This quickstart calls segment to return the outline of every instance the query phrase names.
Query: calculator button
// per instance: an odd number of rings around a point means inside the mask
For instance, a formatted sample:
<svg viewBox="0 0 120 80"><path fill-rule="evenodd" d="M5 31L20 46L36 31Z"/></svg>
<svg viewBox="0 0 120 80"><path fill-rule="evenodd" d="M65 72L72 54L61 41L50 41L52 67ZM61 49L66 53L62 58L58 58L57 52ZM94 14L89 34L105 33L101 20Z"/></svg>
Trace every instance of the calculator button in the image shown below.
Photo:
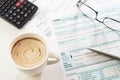
<svg viewBox="0 0 120 80"><path fill-rule="evenodd" d="M19 7L17 10L16 8L16 12L20 12L20 11Z"/></svg>
<svg viewBox="0 0 120 80"><path fill-rule="evenodd" d="M14 18L11 16L7 18L9 19L7 20L12 20Z"/></svg>
<svg viewBox="0 0 120 80"><path fill-rule="evenodd" d="M9 14L5 14L4 17L8 18Z"/></svg>
<svg viewBox="0 0 120 80"><path fill-rule="evenodd" d="M2 16L6 13L3 12L1 12L1 16Z"/></svg>
<svg viewBox="0 0 120 80"><path fill-rule="evenodd" d="M32 5L29 3L28 2L27 7L30 7Z"/></svg>
<svg viewBox="0 0 120 80"><path fill-rule="evenodd" d="M7 12L9 9L9 7L6 7Z"/></svg>
<svg viewBox="0 0 120 80"><path fill-rule="evenodd" d="M18 8L22 9L24 6L22 5Z"/></svg>
<svg viewBox="0 0 120 80"><path fill-rule="evenodd" d="M26 5L28 3L25 1L24 0L23 5Z"/></svg>
<svg viewBox="0 0 120 80"><path fill-rule="evenodd" d="M16 18L19 19L20 17L20 15L17 15Z"/></svg>
<svg viewBox="0 0 120 80"><path fill-rule="evenodd" d="M25 4L25 7L21 9L21 12L26 12L28 9Z"/></svg>
<svg viewBox="0 0 120 80"><path fill-rule="evenodd" d="M31 13L31 10L26 11L29 13Z"/></svg>
<svg viewBox="0 0 120 80"><path fill-rule="evenodd" d="M2 8L2 10L6 8L3 6L2 6L1 10Z"/></svg>
<svg viewBox="0 0 120 80"><path fill-rule="evenodd" d="M24 17L27 17L29 15L26 13L25 12Z"/></svg>
<svg viewBox="0 0 120 80"><path fill-rule="evenodd" d="M8 2L10 5L11 1L12 0L7 0L7 4Z"/></svg>
<svg viewBox="0 0 120 80"><path fill-rule="evenodd" d="M23 3L25 1L23 0L19 0L19 2Z"/></svg>
<svg viewBox="0 0 120 80"><path fill-rule="evenodd" d="M9 5L5 8L8 10L9 10L11 5Z"/></svg>
<svg viewBox="0 0 120 80"><path fill-rule="evenodd" d="M5 3L4 7L5 5L5 7L9 5L6 3Z"/></svg>
<svg viewBox="0 0 120 80"><path fill-rule="evenodd" d="M14 23L18 20L16 19L14 19L13 18L12 23Z"/></svg>
<svg viewBox="0 0 120 80"><path fill-rule="evenodd" d="M18 20L21 21L25 20L24 19L24 17L22 17Z"/></svg>
<svg viewBox="0 0 120 80"><path fill-rule="evenodd" d="M20 2L16 2L15 6L16 4L16 7L18 7L22 4Z"/></svg>
<svg viewBox="0 0 120 80"><path fill-rule="evenodd" d="M22 22L18 21L17 20L16 25L20 25L21 23Z"/></svg>
<svg viewBox="0 0 120 80"><path fill-rule="evenodd" d="M25 7L24 10L25 11L29 8Z"/></svg>
<svg viewBox="0 0 120 80"><path fill-rule="evenodd" d="M32 6L31 9L33 10L35 7L36 6Z"/></svg>
<svg viewBox="0 0 120 80"><path fill-rule="evenodd" d="M17 0L13 0L13 2L17 2Z"/></svg>
<svg viewBox="0 0 120 80"><path fill-rule="evenodd" d="M25 13L24 12L20 12L21 15Z"/></svg>
<svg viewBox="0 0 120 80"><path fill-rule="evenodd" d="M9 10L10 15L13 11L14 10Z"/></svg>
<svg viewBox="0 0 120 80"><path fill-rule="evenodd" d="M13 16L16 16L16 13L13 13Z"/></svg>
<svg viewBox="0 0 120 80"><path fill-rule="evenodd" d="M5 2L3 2L5 1L1 2L2 6Z"/></svg>
<svg viewBox="0 0 120 80"><path fill-rule="evenodd" d="M2 6L2 4L0 4L0 9Z"/></svg>
<svg viewBox="0 0 120 80"><path fill-rule="evenodd" d="M6 12L9 10L7 9L3 10Z"/></svg>

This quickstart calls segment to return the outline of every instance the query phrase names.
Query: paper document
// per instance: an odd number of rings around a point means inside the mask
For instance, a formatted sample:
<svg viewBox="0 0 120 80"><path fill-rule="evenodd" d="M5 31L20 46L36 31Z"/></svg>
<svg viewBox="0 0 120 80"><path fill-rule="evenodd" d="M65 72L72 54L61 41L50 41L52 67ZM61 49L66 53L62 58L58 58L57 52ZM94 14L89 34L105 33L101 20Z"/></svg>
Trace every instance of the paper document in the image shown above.
<svg viewBox="0 0 120 80"><path fill-rule="evenodd" d="M83 14L78 11L77 7L74 7L74 12L59 18L58 17L53 21L54 29L59 47L60 51L61 59L62 61L63 71L65 75L65 80L120 80L120 64L119 60L116 60L113 58L100 54L90 51L86 48L90 47L93 48L97 48L100 50L105 50L113 52L116 51L116 52L120 52L120 33L118 32L113 31L102 24L94 20L91 20L83 15ZM103 11L103 9L100 18L102 18L105 16L111 16L114 18L120 18L119 16L120 12L114 12L113 10L117 9L116 6L118 7L120 5L115 5L113 8L112 6ZM96 0L99 4L100 0ZM110 12L108 14L108 11L112 11ZM112 24L111 21L110 23ZM89 0L91 1L93 0ZM105 2L107 2L106 0Z"/></svg>
<svg viewBox="0 0 120 80"><path fill-rule="evenodd" d="M66 13L69 6L70 5L72 4L70 3L75 3L78 1L76 0L71 1L73 0L70 1L66 0L60 0L58 3L58 0L30 0L31 2L38 6L38 10L37 12L33 17L25 26L23 29L24 30L34 31L39 32L45 33L47 36L51 36L51 26L52 28L51 24L50 20L51 22L54 15L59 15L64 14L63 12L64 9Z"/></svg>

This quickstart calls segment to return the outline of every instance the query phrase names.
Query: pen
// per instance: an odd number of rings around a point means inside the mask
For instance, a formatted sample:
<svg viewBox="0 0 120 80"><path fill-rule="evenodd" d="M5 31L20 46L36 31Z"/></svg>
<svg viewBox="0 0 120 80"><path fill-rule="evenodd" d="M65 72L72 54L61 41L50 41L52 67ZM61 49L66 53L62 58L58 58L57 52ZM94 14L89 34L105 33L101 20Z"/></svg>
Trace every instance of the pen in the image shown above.
<svg viewBox="0 0 120 80"><path fill-rule="evenodd" d="M120 54L113 53L109 53L95 49L89 48L87 48L88 50L102 54L115 58L120 59Z"/></svg>

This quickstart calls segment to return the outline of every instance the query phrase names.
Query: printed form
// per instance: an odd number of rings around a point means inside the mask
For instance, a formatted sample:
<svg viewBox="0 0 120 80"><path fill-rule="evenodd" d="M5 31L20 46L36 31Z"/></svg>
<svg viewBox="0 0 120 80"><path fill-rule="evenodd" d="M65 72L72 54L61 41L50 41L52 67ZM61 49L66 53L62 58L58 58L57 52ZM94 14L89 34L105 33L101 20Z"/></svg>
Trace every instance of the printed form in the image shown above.
<svg viewBox="0 0 120 80"><path fill-rule="evenodd" d="M86 17L79 11L78 10L75 4L79 0L69 0L60 0L58 3L58 0L32 0L35 4L37 4L39 8L41 7L38 12L33 18L30 23L26 25L25 30L34 30L38 32L44 33L48 36L51 36L51 29L49 28L53 27L47 23L47 21L48 17L52 17L55 16L54 20L53 21L54 29L58 44L60 51L60 55L62 63L61 62L62 69L64 73L63 73L65 76L65 80L120 80L120 64L119 60L114 60L116 59L101 54L95 53L86 49L86 48L90 47L91 48L97 48L104 51L110 52L119 53L120 47L120 33L118 32L113 31L109 29L102 24ZM113 1L115 0L86 0L86 4L90 5L92 7L99 12L99 16L97 16L101 19L106 16L114 18L120 20L119 16L120 12L118 8L120 7L120 3L119 0ZM111 6L109 6L105 4L109 4ZM115 4L113 3L116 2Z"/></svg>
<svg viewBox="0 0 120 80"><path fill-rule="evenodd" d="M113 31L105 26L103 24L96 21L88 18L85 16L79 11L78 11L77 7L73 6L75 7L67 12L71 14L69 14L60 16L54 19L53 23L56 36L58 44L60 51L60 55L62 63L61 64L63 68L62 69L65 75L65 80L120 80L120 60L117 60L111 57L105 56L106 55L96 53L88 50L87 48L96 48L102 51L112 52L115 53L119 53L120 51L120 32ZM113 0L105 0L107 1L101 0L96 0L96 4L93 0L90 0L85 3L96 8L94 9L98 9L95 6L97 5L99 10L98 11L98 12L101 11L99 15L100 15L99 18L102 19L107 16L110 17L120 20L120 15L119 17L120 11L116 9L120 8L120 3L118 3L114 5L107 6L106 4L111 1L111 4L115 4L112 2L116 2ZM92 2L93 1L94 6L93 4L92 6ZM88 2L91 2L90 4ZM97 4L101 3L100 4L100 5ZM115 25L114 23L113 26ZM102 9L101 7L102 5Z"/></svg>

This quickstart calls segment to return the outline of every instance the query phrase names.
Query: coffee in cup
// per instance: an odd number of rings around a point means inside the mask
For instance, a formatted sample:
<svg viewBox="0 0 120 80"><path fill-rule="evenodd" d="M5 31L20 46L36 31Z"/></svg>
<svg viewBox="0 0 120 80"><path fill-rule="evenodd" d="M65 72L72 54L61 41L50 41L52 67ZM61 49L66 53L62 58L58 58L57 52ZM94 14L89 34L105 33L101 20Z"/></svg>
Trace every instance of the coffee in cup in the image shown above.
<svg viewBox="0 0 120 80"><path fill-rule="evenodd" d="M46 42L42 36L35 33L25 33L18 35L12 42L10 48L11 46L10 53L10 57L13 63L17 68L23 72L27 73L31 75L35 75L40 73L44 68L47 64L47 63L49 64L53 64L59 61L59 59L57 55L50 52L49 51L48 46ZM55 60L53 61L51 61L47 58L55 58Z"/></svg>
<svg viewBox="0 0 120 80"><path fill-rule="evenodd" d="M41 63L44 59L46 55L46 48L45 44L41 41L37 39L29 37L28 38L24 38L20 40L17 41L14 45L12 49L12 50L11 54L13 59L16 64L22 67L24 67L28 68L29 67L33 67Z"/></svg>

